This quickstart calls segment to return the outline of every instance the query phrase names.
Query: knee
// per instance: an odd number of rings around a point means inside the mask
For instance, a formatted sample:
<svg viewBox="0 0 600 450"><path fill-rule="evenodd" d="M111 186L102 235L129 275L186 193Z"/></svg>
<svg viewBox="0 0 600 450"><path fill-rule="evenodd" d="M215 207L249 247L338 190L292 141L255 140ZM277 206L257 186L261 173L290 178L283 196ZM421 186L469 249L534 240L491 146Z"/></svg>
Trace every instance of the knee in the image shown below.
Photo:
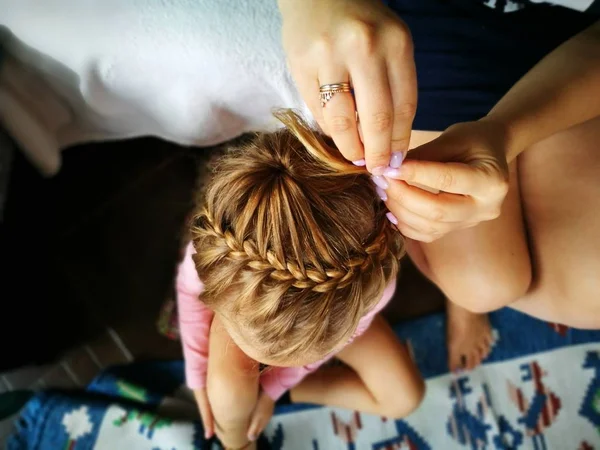
<svg viewBox="0 0 600 450"><path fill-rule="evenodd" d="M452 283L445 294L450 299L471 312L478 313L487 313L509 305L524 296L529 289L532 279L531 266L527 264L513 270L501 271L477 271L470 273L465 273L460 283Z"/></svg>
<svg viewBox="0 0 600 450"><path fill-rule="evenodd" d="M236 382L236 379L231 379L226 373L222 376L209 378L207 385L207 392L212 411L215 417L220 421L222 426L227 426L231 423L237 423L242 420L246 420L250 415L256 404L258 396L258 387L255 389L251 389Z"/></svg>
<svg viewBox="0 0 600 450"><path fill-rule="evenodd" d="M418 380L420 381L410 388L410 392L407 392L405 387L403 388L394 389L394 395L387 395L379 401L379 413L380 415L390 419L401 419L406 417L416 410L422 402L425 395L425 384L423 380Z"/></svg>

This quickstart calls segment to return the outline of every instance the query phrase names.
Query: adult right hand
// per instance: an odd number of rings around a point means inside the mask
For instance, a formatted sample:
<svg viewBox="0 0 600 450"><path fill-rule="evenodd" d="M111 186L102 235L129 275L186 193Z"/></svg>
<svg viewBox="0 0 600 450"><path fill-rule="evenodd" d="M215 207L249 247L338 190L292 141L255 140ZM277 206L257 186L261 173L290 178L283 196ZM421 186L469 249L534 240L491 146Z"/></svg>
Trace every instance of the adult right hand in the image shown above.
<svg viewBox="0 0 600 450"><path fill-rule="evenodd" d="M278 0L283 19L283 45L288 57L290 68L300 92L323 131L331 136L344 157L358 165L366 165L369 171L379 175L390 163L392 152L405 152L408 148L417 101L416 75L412 39L406 24L381 2L373 0ZM353 85L354 97L348 93L337 93L322 108L318 91L321 85L348 82ZM357 124L356 111L359 119Z"/></svg>
<svg viewBox="0 0 600 450"><path fill-rule="evenodd" d="M506 154L510 152L510 140L504 124L488 119L473 122L461 123L452 126L436 139L411 151L400 169L386 169L385 175L389 182L386 192L386 204L393 215L388 217L406 237L423 242L431 242L453 231L475 226L481 222L495 219L500 215L502 205L509 189L509 174Z"/></svg>

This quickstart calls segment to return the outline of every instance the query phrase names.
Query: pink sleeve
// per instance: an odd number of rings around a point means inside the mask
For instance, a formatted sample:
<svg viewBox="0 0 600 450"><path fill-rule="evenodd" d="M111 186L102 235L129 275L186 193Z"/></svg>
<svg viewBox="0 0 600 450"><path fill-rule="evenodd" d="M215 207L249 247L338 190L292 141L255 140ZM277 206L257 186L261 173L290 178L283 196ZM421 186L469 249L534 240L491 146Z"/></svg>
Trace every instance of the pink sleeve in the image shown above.
<svg viewBox="0 0 600 450"><path fill-rule="evenodd" d="M176 282L178 313L180 332L185 362L185 373L187 385L192 389L203 388L206 384L206 377L208 358L208 345L209 333L213 315L212 311L203 304L199 298L203 290L203 285L197 274L192 256L195 252L191 243L186 248L185 256L179 267Z"/></svg>

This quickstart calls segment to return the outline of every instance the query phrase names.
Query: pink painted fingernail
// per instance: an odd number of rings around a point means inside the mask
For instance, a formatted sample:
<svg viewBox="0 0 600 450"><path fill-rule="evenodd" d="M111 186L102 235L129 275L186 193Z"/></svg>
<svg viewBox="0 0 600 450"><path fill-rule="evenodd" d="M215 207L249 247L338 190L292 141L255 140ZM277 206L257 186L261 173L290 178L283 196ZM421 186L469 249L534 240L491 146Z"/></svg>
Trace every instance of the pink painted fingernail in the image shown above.
<svg viewBox="0 0 600 450"><path fill-rule="evenodd" d="M362 167L366 165L366 163L365 159L359 159L361 160L352 161L352 162L355 166Z"/></svg>
<svg viewBox="0 0 600 450"><path fill-rule="evenodd" d="M386 216L391 223L395 225L398 225L398 221L396 217L390 212L389 211L386 215Z"/></svg>
<svg viewBox="0 0 600 450"><path fill-rule="evenodd" d="M386 166L379 166L374 168L373 168L371 172L373 176L382 176L386 168Z"/></svg>
<svg viewBox="0 0 600 450"><path fill-rule="evenodd" d="M404 158L404 156L403 152L393 152L392 155L389 166L394 169L398 169L401 165Z"/></svg>
<svg viewBox="0 0 600 450"><path fill-rule="evenodd" d="M396 179L400 179L401 177L401 170L402 169L389 167L384 171L383 175L388 178Z"/></svg>
<svg viewBox="0 0 600 450"><path fill-rule="evenodd" d="M255 441L257 439L256 435L252 434L250 434L249 433L248 438L251 441Z"/></svg>
<svg viewBox="0 0 600 450"><path fill-rule="evenodd" d="M205 434L205 439L210 439L211 437L211 433L208 431L206 431Z"/></svg>
<svg viewBox="0 0 600 450"><path fill-rule="evenodd" d="M371 177L374 183L380 188L384 190L388 188L389 186L389 184L385 178L381 176L373 176Z"/></svg>
<svg viewBox="0 0 600 450"><path fill-rule="evenodd" d="M387 201L388 199L386 192L378 186L376 186L376 191L383 202Z"/></svg>

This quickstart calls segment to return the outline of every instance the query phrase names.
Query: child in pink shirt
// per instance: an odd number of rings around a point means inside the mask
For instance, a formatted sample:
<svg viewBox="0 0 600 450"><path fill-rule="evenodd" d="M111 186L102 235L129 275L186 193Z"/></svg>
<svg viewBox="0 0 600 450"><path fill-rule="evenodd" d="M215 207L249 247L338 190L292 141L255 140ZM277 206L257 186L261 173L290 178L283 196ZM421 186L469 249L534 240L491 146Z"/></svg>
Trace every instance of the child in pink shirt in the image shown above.
<svg viewBox="0 0 600 450"><path fill-rule="evenodd" d="M289 389L291 400L344 407L391 417L404 417L417 407L423 395L423 382L407 351L378 313L386 306L394 293L400 258L404 250L404 240L385 217L385 205L375 199L375 191L366 171L345 161L330 144L304 124L298 116L289 111L277 114L287 128L274 133L259 134L243 146L231 149L218 162L198 204L191 228L191 241L177 275L178 306L188 385L194 390L207 436L215 431L226 448L252 449L254 440L270 420L275 400ZM320 367L333 355L345 364Z"/></svg>

